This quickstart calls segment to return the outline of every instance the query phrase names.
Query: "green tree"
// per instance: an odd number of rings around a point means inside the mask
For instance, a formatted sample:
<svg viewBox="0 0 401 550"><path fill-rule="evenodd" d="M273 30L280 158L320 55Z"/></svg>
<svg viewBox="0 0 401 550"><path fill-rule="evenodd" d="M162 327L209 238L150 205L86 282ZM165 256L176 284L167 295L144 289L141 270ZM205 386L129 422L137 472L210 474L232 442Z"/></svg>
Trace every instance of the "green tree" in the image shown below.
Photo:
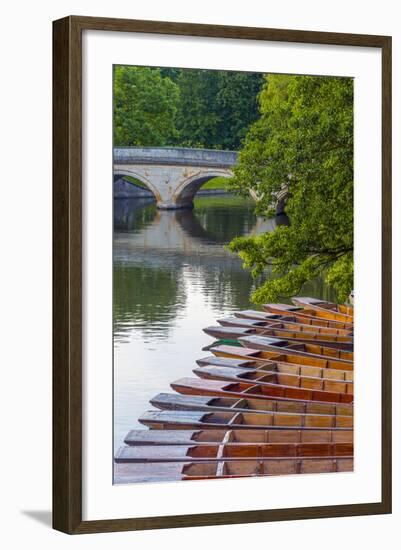
<svg viewBox="0 0 401 550"><path fill-rule="evenodd" d="M180 91L180 102L177 117L177 126L179 133L179 144L183 146L194 147L216 148L218 141L218 125L219 117L214 105L215 99L218 89L218 74L216 71L194 70L182 70L177 81Z"/></svg>
<svg viewBox="0 0 401 550"><path fill-rule="evenodd" d="M264 83L264 75L260 73L252 73L232 71L218 71L218 91L215 99L216 103L215 109L219 115L219 124L218 133L220 143L223 149L239 149L250 127L259 117L258 95Z"/></svg>
<svg viewBox="0 0 401 550"><path fill-rule="evenodd" d="M146 67L116 66L114 74L114 142L116 146L166 146L176 139L177 133L175 126L175 120L179 98L178 86L168 77L163 77L159 69Z"/></svg>
<svg viewBox="0 0 401 550"><path fill-rule="evenodd" d="M260 95L260 119L250 128L232 181L233 189L247 195L252 188L258 195L257 212L272 217L278 193L284 189L288 192L286 209L290 222L288 226L278 226L273 232L247 238L236 238L230 244L230 249L238 253L247 268L251 268L254 277L269 269L272 273L251 297L255 303L274 301L280 297L289 297L299 293L306 282L324 274L327 282L333 286L339 300L345 300L353 285L353 80L348 78L276 75L267 75L266 82Z"/></svg>
<svg viewBox="0 0 401 550"><path fill-rule="evenodd" d="M206 70L189 70L185 69L178 75L173 75L180 89L180 102L177 117L177 126L179 133L179 143L186 146L225 149L238 149L250 126L259 117L257 97L263 83L263 75L259 73L252 73Z"/></svg>

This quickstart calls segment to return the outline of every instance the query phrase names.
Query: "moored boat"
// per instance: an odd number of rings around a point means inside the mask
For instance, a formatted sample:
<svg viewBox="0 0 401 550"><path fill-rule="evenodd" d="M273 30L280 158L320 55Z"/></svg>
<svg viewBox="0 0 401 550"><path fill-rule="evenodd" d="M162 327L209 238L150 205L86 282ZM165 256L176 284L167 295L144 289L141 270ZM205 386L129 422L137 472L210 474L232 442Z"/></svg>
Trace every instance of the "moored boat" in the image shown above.
<svg viewBox="0 0 401 550"><path fill-rule="evenodd" d="M292 300L294 304L306 308L327 311L334 313L337 313L349 316L349 317L353 318L354 314L354 308L352 305L338 304L314 298L308 297L293 297Z"/></svg>
<svg viewBox="0 0 401 550"><path fill-rule="evenodd" d="M285 339L281 339L270 336L252 335L246 335L237 339L244 347L254 349L272 351L279 350L279 352L287 352L294 355L302 355L306 357L311 357L323 359L328 358L333 361L337 361L353 363L353 352L340 349L334 349L330 347L315 344L315 343L296 342Z"/></svg>
<svg viewBox="0 0 401 550"><path fill-rule="evenodd" d="M284 386L276 384L258 384L248 379L245 380L234 376L232 380L216 379L182 378L171 383L171 387L179 393L190 395L201 395L239 397L239 398L248 397L263 399L284 399L294 401L310 401L326 403L353 403L353 396L348 394L308 389L290 386Z"/></svg>
<svg viewBox="0 0 401 550"><path fill-rule="evenodd" d="M168 481L175 480L192 480L219 479L243 477L275 476L279 475L317 473L347 472L353 470L353 459L346 457L328 457L322 458L305 457L301 458L281 458L237 460L220 460L200 462L158 462L136 463L115 463L114 484L121 484Z"/></svg>
<svg viewBox="0 0 401 550"><path fill-rule="evenodd" d="M175 393L160 393L150 400L151 405L161 410L203 410L209 412L221 411L248 412L256 412L260 413L269 412L278 412L312 414L321 414L353 416L353 407L350 405L333 405L308 402L304 402L276 400L244 398L243 399L214 397L195 395L183 395Z"/></svg>
<svg viewBox="0 0 401 550"><path fill-rule="evenodd" d="M219 357L212 355L197 360L197 364L202 367L207 366L238 368L254 369L263 372L275 372L316 378L320 378L341 381L353 382L354 376L353 371L326 368L275 361L258 362L256 361L243 361L231 358Z"/></svg>
<svg viewBox="0 0 401 550"><path fill-rule="evenodd" d="M246 359L258 362L263 362L276 361L282 363L289 363L299 365L305 365L342 370L353 370L353 362L329 358L325 358L316 357L311 355L307 356L290 352L283 349L273 348L277 351L262 350L228 345L217 345L209 348L209 351L218 357L228 357L245 360Z"/></svg>
<svg viewBox="0 0 401 550"><path fill-rule="evenodd" d="M129 432L124 440L125 444L130 445L188 445L216 444L225 442L238 446L251 443L265 444L270 443L292 444L323 443L353 443L353 429L313 429L309 430L285 429L250 430L241 428L237 430L218 428L220 429L192 430L140 430L136 429Z"/></svg>
<svg viewBox="0 0 401 550"><path fill-rule="evenodd" d="M307 319L310 321L315 320L324 321L328 325L322 325L336 328L340 328L353 330L353 318L344 314L332 314L330 312L322 311L315 309L308 309L286 304L265 304L262 308L269 313L275 313L281 315L290 315L302 320ZM333 315L337 318L332 318Z"/></svg>
<svg viewBox="0 0 401 550"><path fill-rule="evenodd" d="M233 412L177 411L153 411L144 412L138 420L149 428L161 430L166 429L215 429L225 426L229 429L237 429L241 428L252 429L266 429L295 428L299 429L322 428L353 428L353 417L349 416L290 413L251 413Z"/></svg>
<svg viewBox="0 0 401 550"><path fill-rule="evenodd" d="M193 460L197 462L226 459L231 460L247 460L251 458L259 459L272 458L309 457L351 457L353 453L353 443L250 443L239 445L228 443L221 444L181 445L144 445L124 446L119 448L114 458L116 463L172 462Z"/></svg>
<svg viewBox="0 0 401 550"><path fill-rule="evenodd" d="M238 326L211 326L203 329L204 332L215 339L232 340L237 340L242 337L250 335L255 335L281 339L285 339L289 342L294 343L304 342L336 349L340 349L346 351L353 351L353 339L348 337L321 335L304 331L293 331L289 330L272 328L268 329L251 328Z"/></svg>
<svg viewBox="0 0 401 550"><path fill-rule="evenodd" d="M337 336L347 339L343 341L353 341L353 331L351 330L326 327L305 323L305 324L293 317L289 317L281 320L264 320L258 315L263 312L254 311L255 317L245 317L246 312L245 311L241 317L237 312L236 316L223 318L216 320L220 325L228 327L241 327L252 328L259 332L266 329L287 330L294 332L306 332L328 337ZM250 316L253 312L249 312Z"/></svg>
<svg viewBox="0 0 401 550"><path fill-rule="evenodd" d="M250 319L267 322L290 322L325 329L332 329L342 331L348 333L353 331L353 324L337 322L317 317L312 310L308 310L310 314L306 314L302 308L286 304L270 304L263 306L265 311L255 310L243 310L234 313L235 317L242 319ZM270 314L266 309L276 309L277 316L275 320L270 320Z"/></svg>
<svg viewBox="0 0 401 550"><path fill-rule="evenodd" d="M194 369L193 372L200 377L208 379L247 382L253 382L254 384L271 387L272 385L290 387L301 390L306 388L324 392L334 392L338 394L345 394L352 397L354 388L352 382L313 377L302 376L274 371L266 371L258 369L226 368L210 366L208 367L199 367Z"/></svg>
<svg viewBox="0 0 401 550"><path fill-rule="evenodd" d="M261 476L272 476L298 474L315 473L348 472L353 470L353 457L345 458L340 457L338 458L331 457L329 458L276 459L237 461L212 462L206 463L193 463L185 465L182 470L183 476L183 480L190 479L204 479L227 478Z"/></svg>

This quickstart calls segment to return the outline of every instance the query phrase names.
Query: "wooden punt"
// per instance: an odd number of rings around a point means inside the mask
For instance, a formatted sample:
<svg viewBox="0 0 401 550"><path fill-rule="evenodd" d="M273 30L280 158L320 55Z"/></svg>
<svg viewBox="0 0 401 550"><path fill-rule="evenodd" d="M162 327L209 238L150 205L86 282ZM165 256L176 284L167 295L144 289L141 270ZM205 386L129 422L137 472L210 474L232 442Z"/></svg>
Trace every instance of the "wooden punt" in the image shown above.
<svg viewBox="0 0 401 550"><path fill-rule="evenodd" d="M196 479L201 480L205 479L228 478L262 476L270 476L313 473L321 473L346 472L353 471L353 460L351 457L347 458L338 457L340 458L329 457L327 458L276 459L233 461L220 461L205 463L195 463L187 464L182 468L183 480Z"/></svg>
<svg viewBox="0 0 401 550"><path fill-rule="evenodd" d="M335 405L306 402L272 400L266 400L247 398L241 399L203 396L197 395L183 395L175 393L170 394L166 393L160 393L150 400L151 405L161 410L203 410L209 412L221 411L248 412L259 412L257 413L272 412L299 413L304 414L321 414L353 416L353 407L350 405Z"/></svg>
<svg viewBox="0 0 401 550"><path fill-rule="evenodd" d="M347 394L302 388L298 388L291 386L283 386L276 384L258 384L248 379L244 380L233 377L233 381L223 381L225 380L190 378L186 377L175 381L171 383L171 387L180 394L194 395L225 396L242 398L249 397L261 399L284 399L294 401L310 401L326 403L353 403L353 398L351 394Z"/></svg>
<svg viewBox="0 0 401 550"><path fill-rule="evenodd" d="M265 304L263 306L264 310L271 313L275 313L283 315L290 315L296 317L304 322L304 319L324 321L329 327L353 330L353 319L350 320L349 316L341 314L334 314L338 317L342 317L342 319L332 319L329 312L312 309L301 308L296 306L292 306L287 304Z"/></svg>
<svg viewBox="0 0 401 550"><path fill-rule="evenodd" d="M346 315L353 318L354 314L354 307L346 305L338 304L314 298L308 297L293 297L292 300L294 304L301 307L331 312Z"/></svg>
<svg viewBox="0 0 401 550"><path fill-rule="evenodd" d="M266 412L262 413L225 412L219 411L214 412L196 411L163 411L151 410L144 413L138 418L139 422L154 430L203 429L214 429L226 426L229 429L266 429L295 428L299 429L322 428L353 428L353 417L336 415L321 415L311 414Z"/></svg>
<svg viewBox="0 0 401 550"><path fill-rule="evenodd" d="M354 389L353 383L348 381L327 379L323 378L302 376L293 374L283 373L279 371L267 371L259 369L248 369L210 366L208 367L200 367L193 370L194 373L201 378L220 380L248 382L252 382L259 385L267 385L290 386L299 389L312 389L327 392L334 392L340 394L346 394L352 397L349 402L351 403Z"/></svg>
<svg viewBox="0 0 401 550"><path fill-rule="evenodd" d="M127 445L151 446L156 445L194 445L228 443L239 446L252 443L265 444L269 443L276 444L298 444L321 443L353 443L353 429L322 429L316 430L284 429L250 430L241 428L237 430L228 429L184 430L131 430L127 435L124 441Z"/></svg>
<svg viewBox="0 0 401 550"><path fill-rule="evenodd" d="M353 350L353 339L348 337L343 337L320 335L303 331L295 331L275 329L273 328L269 329L263 328L264 329L254 328L229 326L211 326L203 329L206 334L216 339L231 340L235 340L248 335L256 335L282 339L285 339L289 342L296 343L303 342L308 343L312 342L318 346L322 346L349 351Z"/></svg>
<svg viewBox="0 0 401 550"><path fill-rule="evenodd" d="M281 459L273 458L262 460L251 459L242 461L234 460L224 460L205 462L196 462L120 463L115 465L114 478L114 484L120 484L154 482L181 480L223 479L227 478L272 476L294 474L346 472L353 470L353 458L339 457L311 458L305 457L303 458L293 458Z"/></svg>
<svg viewBox="0 0 401 550"><path fill-rule="evenodd" d="M318 345L314 343L294 342L287 339L281 339L270 336L252 335L246 335L238 339L242 346L254 349L272 351L278 350L279 352L283 351L291 354L300 355L307 357L311 356L317 358L324 359L328 357L334 361L348 362L349 364L353 364L353 352L339 349L334 349L330 347Z"/></svg>
<svg viewBox="0 0 401 550"><path fill-rule="evenodd" d="M248 359L257 362L262 362L273 361L283 363L289 363L299 365L306 365L318 367L353 371L353 363L349 361L341 361L337 359L331 359L316 357L311 355L307 356L299 354L290 353L285 350L272 351L225 345L217 345L209 348L209 351L218 357L230 357L240 359Z"/></svg>
<svg viewBox="0 0 401 550"><path fill-rule="evenodd" d="M230 460L239 460L275 458L308 457L353 457L353 443L304 443L286 444L276 443L264 444L252 443L239 445L227 443L210 445L166 445L124 446L119 448L114 458L116 463L176 462L189 460L199 462L223 459Z"/></svg>
<svg viewBox="0 0 401 550"><path fill-rule="evenodd" d="M197 361L199 367L210 366L253 369L261 371L274 372L317 378L341 381L353 382L354 376L353 371L342 371L338 369L323 368L306 365L300 365L276 361L267 361L263 363L255 361L242 361L237 359L222 357L208 356Z"/></svg>
<svg viewBox="0 0 401 550"><path fill-rule="evenodd" d="M258 332L266 330L266 329L287 330L294 332L306 332L319 335L320 338L326 337L330 338L335 337L340 337L345 339L345 341L353 342L353 330L339 329L327 327L323 327L310 324L304 324L291 317L280 320L269 320L265 321L264 319L240 317L235 316L221 319L218 319L217 322L224 327L242 327L256 330ZM254 313L258 314L261 312L256 312Z"/></svg>
<svg viewBox="0 0 401 550"><path fill-rule="evenodd" d="M342 323L321 318L315 316L313 310L308 310L311 314L306 314L304 309L295 306L284 304L270 304L263 306L265 309L264 311L254 310L245 310L234 313L235 317L249 319L269 321L269 313L265 308L275 308L278 315L276 321L279 322L290 322L324 328L329 328L337 330L343 330L348 333L353 331L353 324Z"/></svg>

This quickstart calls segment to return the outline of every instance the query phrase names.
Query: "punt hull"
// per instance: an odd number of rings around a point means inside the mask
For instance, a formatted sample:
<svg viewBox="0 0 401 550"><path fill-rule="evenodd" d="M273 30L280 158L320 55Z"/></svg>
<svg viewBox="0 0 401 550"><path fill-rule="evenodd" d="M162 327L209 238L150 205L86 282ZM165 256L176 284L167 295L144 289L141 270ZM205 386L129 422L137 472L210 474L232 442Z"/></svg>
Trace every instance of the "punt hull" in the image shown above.
<svg viewBox="0 0 401 550"><path fill-rule="evenodd" d="M240 381L230 382L225 382L221 380L205 380L193 378L182 378L170 384L173 389L179 393L190 395L200 395L237 397L241 398L248 397L259 399L269 399L297 401L303 402L308 401L336 404L348 404L353 403L353 396L345 394L290 387L274 384L261 386L250 381L244 382Z"/></svg>
<svg viewBox="0 0 401 550"><path fill-rule="evenodd" d="M334 320L337 320L336 315L338 318L338 320L349 318L349 323L353 321L354 314L354 310L353 306L348 306L325 301L314 298L306 297L293 297L292 300L295 305L308 309L317 310L315 311L321 312L332 315ZM337 316L343 316L340 318Z"/></svg>
<svg viewBox="0 0 401 550"><path fill-rule="evenodd" d="M236 461L217 461L200 463L192 462L144 463L136 464L124 463L115 465L114 484L121 484L186 480L224 479L248 477L258 477L299 474L346 472L353 471L353 458L348 458L338 457L334 458L303 458L252 460Z"/></svg>
<svg viewBox="0 0 401 550"><path fill-rule="evenodd" d="M237 340L242 337L250 335L257 335L284 339L291 343L311 343L320 346L347 351L349 352L353 350L353 343L351 338L343 337L335 337L327 336L324 338L317 334L302 331L296 332L287 330L265 329L261 329L242 327L235 327L213 326L202 329L206 334L216 339L220 339L227 340L232 339Z"/></svg>
<svg viewBox="0 0 401 550"><path fill-rule="evenodd" d="M189 460L198 462L216 460L241 460L277 458L284 459L298 457L313 457L317 458L332 457L353 457L353 443L330 443L282 444L278 443L266 444L254 443L239 445L224 443L212 445L185 445L125 446L118 449L114 459L116 463L176 462L185 462Z"/></svg>
<svg viewBox="0 0 401 550"><path fill-rule="evenodd" d="M238 338L238 342L244 347L264 351L275 351L279 353L284 353L303 356L309 358L327 360L344 363L353 364L353 352L339 349L335 349L325 346L321 346L315 343L292 342L287 339L277 339L274 337L263 335L246 335Z"/></svg>
<svg viewBox="0 0 401 550"><path fill-rule="evenodd" d="M337 443L353 443L353 429L301 430L292 429L288 430L250 430L244 429L234 430L220 429L213 430L158 430L136 429L129 432L124 440L125 445L151 446L156 445L208 445L219 444L223 442L238 446L251 444L297 444L320 443L328 444Z"/></svg>
<svg viewBox="0 0 401 550"><path fill-rule="evenodd" d="M317 320L324 324L321 326L326 326L334 328L340 328L349 330L353 330L353 321L348 321L348 316L343 320L336 319L336 320L327 317L324 313L311 309L304 309L293 306L289 306L286 304L266 304L262 306L264 310L270 313L274 313L283 315L290 315L302 320L315 321Z"/></svg>
<svg viewBox="0 0 401 550"><path fill-rule="evenodd" d="M289 374L307 377L318 378L341 381L353 382L354 376L353 371L316 367L312 367L307 365L299 365L288 363L283 363L279 361L267 361L264 363L259 363L256 361L242 361L237 359L222 357L217 357L213 355L197 360L197 364L201 367L210 366L237 368L253 369L261 371L266 371Z"/></svg>
<svg viewBox="0 0 401 550"><path fill-rule="evenodd" d="M234 313L235 317L260 321L265 321L270 322L271 318L267 310L276 308L277 312L276 322L284 323L285 322L295 323L301 326L307 325L312 329L319 329L331 331L335 331L337 334L352 335L353 331L353 325L332 321L303 313L301 308L285 305L287 304L272 304L263 306L265 311L251 310L245 310Z"/></svg>
<svg viewBox="0 0 401 550"><path fill-rule="evenodd" d="M288 330L300 332L308 332L324 336L333 337L337 336L348 339L353 340L353 330L326 327L312 324L306 320L302 322L298 319L294 317L284 317L280 319L265 320L263 312L248 310L241 312L237 312L234 317L229 317L216 320L221 326L232 327L239 327L241 326L258 330L262 330L270 328Z"/></svg>
<svg viewBox="0 0 401 550"><path fill-rule="evenodd" d="M329 393L332 392L339 394L350 395L352 400L354 388L352 382L341 381L322 378L310 377L296 375L278 372L273 372L257 369L233 369L213 366L211 367L201 367L193 369L194 373L201 378L216 380L223 380L235 382L251 382L257 385L270 387L273 385L280 387L292 387L295 389L310 389Z"/></svg>
<svg viewBox="0 0 401 550"><path fill-rule="evenodd" d="M259 362L267 362L271 361L316 367L353 371L353 362L334 360L327 358L323 359L311 356L307 357L303 355L290 353L287 351L276 348L272 350L260 350L249 348L225 345L217 345L209 348L209 351L218 357L223 357L234 358Z"/></svg>
<svg viewBox="0 0 401 550"><path fill-rule="evenodd" d="M232 412L254 412L259 413L280 412L306 414L325 414L330 415L353 416L353 407L349 405L328 405L310 402L304 402L269 400L224 398L209 397L197 395L192 396L188 395L160 393L150 400L151 405L160 410L167 410L172 411L176 410L183 411L188 410L193 411L197 411L201 410L211 412L219 411Z"/></svg>
<svg viewBox="0 0 401 550"><path fill-rule="evenodd" d="M353 416L323 415L287 413L235 413L231 412L227 413L221 412L208 413L203 411L147 411L139 418L139 422L154 430L160 430L169 429L173 430L184 429L216 429L224 427L228 429L275 429L297 429L344 428L349 429L353 427Z"/></svg>

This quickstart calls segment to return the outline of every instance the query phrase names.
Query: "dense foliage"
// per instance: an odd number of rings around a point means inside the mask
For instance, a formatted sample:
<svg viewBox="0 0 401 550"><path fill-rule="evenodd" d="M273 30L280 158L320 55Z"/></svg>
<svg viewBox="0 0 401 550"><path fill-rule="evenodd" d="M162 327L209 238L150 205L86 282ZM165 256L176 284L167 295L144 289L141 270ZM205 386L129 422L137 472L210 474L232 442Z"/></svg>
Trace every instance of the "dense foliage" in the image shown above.
<svg viewBox="0 0 401 550"><path fill-rule="evenodd" d="M247 238L235 238L230 245L231 250L237 252L256 277L269 268L273 274L253 294L254 302L261 303L295 295L300 292L304 283L322 274L335 289L339 300L345 300L353 286L353 80L345 78L300 76L268 75L260 97L260 118L252 126L246 138L232 185L239 193L248 194L250 190L255 190L259 199L257 208L259 213L269 216L273 215L278 192L286 188L288 192L286 210L290 224L278 226L273 232Z"/></svg>
<svg viewBox="0 0 401 550"><path fill-rule="evenodd" d="M177 138L175 123L179 93L178 86L169 78L162 75L159 69L144 67L116 66L114 74L114 142L116 146L162 146L170 144Z"/></svg>
<svg viewBox="0 0 401 550"><path fill-rule="evenodd" d="M183 70L177 80L180 91L180 101L178 109L177 124L181 144L185 146L224 149L238 149L250 126L259 117L257 97L263 83L263 75L256 73L235 72L202 70Z"/></svg>
<svg viewBox="0 0 401 550"><path fill-rule="evenodd" d="M259 117L257 96L263 84L263 75L259 73L251 73L188 69L117 66L115 70L114 85L114 137L116 146L177 146L222 149L238 149L250 126Z"/></svg>

